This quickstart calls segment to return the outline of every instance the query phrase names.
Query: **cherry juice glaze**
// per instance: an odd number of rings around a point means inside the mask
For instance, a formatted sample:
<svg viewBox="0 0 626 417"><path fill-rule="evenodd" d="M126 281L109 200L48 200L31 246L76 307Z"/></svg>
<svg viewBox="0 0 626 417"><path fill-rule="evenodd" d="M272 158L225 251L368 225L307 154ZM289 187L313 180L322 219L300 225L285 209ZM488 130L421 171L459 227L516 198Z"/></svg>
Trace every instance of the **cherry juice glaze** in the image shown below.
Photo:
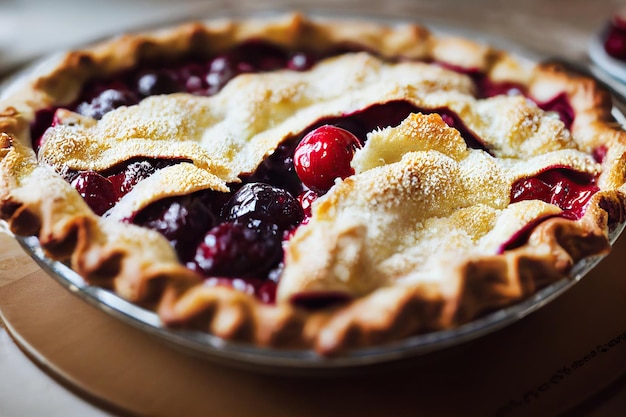
<svg viewBox="0 0 626 417"><path fill-rule="evenodd" d="M574 171L566 167L549 167L534 177L520 179L513 184L511 192L511 203L532 199L539 200L556 205L563 210L561 216L573 220L580 219L584 214L587 204L591 198L599 189L596 184L596 180L594 176L584 173Z"/></svg>
<svg viewBox="0 0 626 417"><path fill-rule="evenodd" d="M532 177L520 179L513 184L511 192L511 203L532 199L539 200L556 205L564 211L558 216L573 220L578 220L583 216L588 202L599 189L596 185L596 178L588 174L574 171L565 167L551 167ZM529 223L513 235L508 241L501 245L498 253L517 248L524 244L536 226L548 219L556 216L551 215L537 219Z"/></svg>
<svg viewBox="0 0 626 417"><path fill-rule="evenodd" d="M277 283L283 266L282 255L275 250L292 235L296 225L308 222L311 202L318 196L302 184L295 171L293 159L295 149L306 134L323 125L337 126L350 132L363 144L369 131L390 126L396 126L412 112L438 113L446 123L459 131L469 147L489 152L483 141L472 132L454 112L447 108L421 109L406 101L392 101L371 106L349 114L319 120L299 134L285 140L252 174L242 175L242 183L232 184L230 193L202 192L157 201L132 217L129 221L157 230L169 240L183 263L206 277L205 285L227 285L254 295L264 302L274 303ZM150 95L183 92L206 96L217 93L231 79L241 73L261 72L279 69L306 70L321 59L347 52L363 51L358 45L347 45L322 54L305 51L289 51L269 43L253 40L206 60L188 59L175 63L154 65L148 64L106 80L95 80L86 86L78 99L66 108L99 119L107 112L123 105L131 105ZM534 177L518 181L512 189L511 202L532 198L555 203L564 210L563 217L575 219L582 215L586 202L597 189L593 180L558 166ZM112 189L110 201L103 201L100 195L92 208L100 215L139 181L169 161L135 161L131 163L150 164L146 169L129 169L131 162L99 173L66 173L66 179L71 182L81 177L80 187L88 192L90 187ZM440 64L470 76L476 85L477 97L483 98L501 94L527 94L521 85L508 82L493 82L482 72ZM263 210L272 196L266 193L281 193L280 201L299 202L302 209L296 219L285 226L267 213L256 217L247 209L256 204ZM318 308L347 301L345 294L298 294L292 301L301 307ZM34 149L38 151L44 131L54 124L55 109L45 109L37 113L31 128ZM544 103L536 103L544 109L557 112L568 128L572 124L574 113L565 95L559 95ZM230 271L228 267L232 260L256 257L272 260L259 269L254 265ZM502 251L522 244L536 224L532 223L520 231L502 246ZM245 196L245 201L233 202L239 190L256 183L271 184L269 188L255 186L259 193ZM243 243L232 240L238 235L245 236ZM243 206L247 207L244 214L236 212ZM92 177L98 179L94 185L87 181Z"/></svg>

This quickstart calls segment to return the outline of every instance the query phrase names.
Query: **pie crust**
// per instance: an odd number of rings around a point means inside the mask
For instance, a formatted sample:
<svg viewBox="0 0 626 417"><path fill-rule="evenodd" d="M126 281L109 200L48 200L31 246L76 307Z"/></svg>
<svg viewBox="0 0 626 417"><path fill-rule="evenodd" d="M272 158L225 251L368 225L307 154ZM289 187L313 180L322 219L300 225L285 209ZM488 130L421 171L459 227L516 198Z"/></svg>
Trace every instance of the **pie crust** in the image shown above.
<svg viewBox="0 0 626 417"><path fill-rule="evenodd" d="M370 22L311 19L295 14L278 18L210 21L144 34L131 34L65 55L61 61L10 87L0 103L0 214L16 235L36 235L49 258L66 262L89 283L111 289L128 300L156 310L166 326L189 326L229 339L277 348L311 348L324 355L396 341L416 334L451 328L528 297L544 286L568 276L574 264L584 258L609 252L609 230L624 219L626 134L612 118L610 96L591 79L567 73L558 66L532 63L465 39L436 37L423 27L411 25L389 27ZM223 191L242 174L250 173L284 140L323 118L339 116L380 103L404 101L423 109L451 109L486 145L488 151L469 148L458 130L447 125L439 114L413 113L399 125L373 131L351 162L356 174L339 182L314 204L312 218L294 232L285 249L285 266L274 305L263 303L253 296L229 287L203 285L204 278L181 264L168 241L157 232L122 221L156 200L206 189ZM113 76L150 60L172 60L191 52L205 57L214 55L250 39L266 40L290 50L324 51L339 46L358 44L362 51L328 58L305 72L282 71L239 75L212 97L177 94L150 97L133 106L117 108L98 121L69 111L57 111L57 125L46 132L46 141L35 155L29 130L39 110L71 104L89 80ZM104 217L97 216L58 172L64 165L79 170L102 170L135 156L181 159L185 161L162 169L141 182ZM555 167L566 167L594 176L599 190L591 197L580 219L565 218L558 206L535 199L510 203L513 182ZM576 115L570 128L549 112L545 112L521 95L478 98L469 73L482 73L489 81L521 84L536 103L563 95ZM301 293L348 295L350 301L320 309L304 309L291 301ZM531 224L527 238L518 246L506 247L512 236ZM605 156L593 158L600 148Z"/></svg>

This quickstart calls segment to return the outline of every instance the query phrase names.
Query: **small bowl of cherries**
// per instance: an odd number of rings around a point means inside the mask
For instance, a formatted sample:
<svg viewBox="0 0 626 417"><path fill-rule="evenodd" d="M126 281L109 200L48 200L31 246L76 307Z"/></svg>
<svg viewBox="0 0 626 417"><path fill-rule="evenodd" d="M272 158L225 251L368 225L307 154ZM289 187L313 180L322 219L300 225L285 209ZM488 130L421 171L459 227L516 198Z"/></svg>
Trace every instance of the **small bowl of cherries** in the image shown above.
<svg viewBox="0 0 626 417"><path fill-rule="evenodd" d="M622 95L626 95L626 65L626 8L622 8L611 16L604 26L591 38L588 49L588 53L593 65L591 69L594 74L612 86ZM596 72L593 67L602 70ZM604 77L607 73L610 77Z"/></svg>
<svg viewBox="0 0 626 417"><path fill-rule="evenodd" d="M604 50L610 57L623 62L626 66L626 8L613 15L606 29L603 34L603 44Z"/></svg>

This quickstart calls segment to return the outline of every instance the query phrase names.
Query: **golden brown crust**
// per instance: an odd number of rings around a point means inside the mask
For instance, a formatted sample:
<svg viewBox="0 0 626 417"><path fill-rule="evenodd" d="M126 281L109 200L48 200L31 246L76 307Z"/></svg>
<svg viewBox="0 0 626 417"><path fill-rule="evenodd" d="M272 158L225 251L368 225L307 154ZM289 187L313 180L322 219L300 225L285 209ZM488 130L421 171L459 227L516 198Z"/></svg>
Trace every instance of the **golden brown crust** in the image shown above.
<svg viewBox="0 0 626 417"><path fill-rule="evenodd" d="M536 290L566 276L576 261L608 251L608 209L623 221L626 162L626 134L612 122L610 96L589 79L565 73L559 67L536 65L463 39L437 39L424 28L411 25L390 28L371 23L315 21L296 14L275 20L218 21L206 24L195 23L147 34L129 35L66 55L60 62L10 89L0 104L0 215L17 235L36 235L50 257L69 262L88 282L108 287L135 303L159 298L158 312L165 323L191 325L222 337L276 347L313 348L324 354L336 354L344 350L389 342L422 332L455 327L489 311L526 298ZM250 38L269 40L291 49L326 50L355 43L384 57L442 62L457 67L484 72L491 80L516 82L525 85L530 96L541 102L565 93L576 114L571 134L515 99L474 102L460 101L443 103L468 120L477 120L471 128L489 136L494 126L483 127L479 112L508 106L514 117L540 120L543 124L532 125L537 134L525 150L531 156L572 146L588 154L603 146L608 153L600 165L578 156L572 159L582 171L601 173L597 181L602 190L593 197L584 216L578 222L556 217L540 223L523 246L497 254L468 257L445 272L447 276L395 285L380 282L358 288L351 303L314 312L294 307L288 300L293 293L281 288L285 295L276 306L264 305L249 295L224 287L201 286L201 278L181 265L167 241L157 233L93 214L75 191L47 165L38 163L30 144L28 128L38 110L73 102L87 80L108 76L134 67L141 61L179 58L190 54L209 56ZM191 192L205 187L219 189L244 169L233 170L234 164L206 157L203 164L212 170L181 192ZM467 149L453 147L450 133L434 115L426 122L418 118L406 124L407 133L419 131L422 122L441 133L442 154L464 159ZM325 200L340 199L356 181L349 180ZM360 159L361 171L372 169L377 153ZM358 224L340 236L356 239L364 232ZM119 218L141 206L121 204ZM507 145L519 151L512 139L496 151L508 157ZM295 240L304 240L315 228L300 229ZM416 104L434 109L436 103L410 98ZM543 138L541 131L560 141L558 147ZM181 164L175 170L192 170L191 164ZM287 257L297 257L295 244ZM162 171L162 182L168 182L167 170ZM320 203L316 210L323 213L326 203ZM118 159L101 162L109 167ZM195 169L184 176L199 175ZM260 151L273 150L272 145Z"/></svg>

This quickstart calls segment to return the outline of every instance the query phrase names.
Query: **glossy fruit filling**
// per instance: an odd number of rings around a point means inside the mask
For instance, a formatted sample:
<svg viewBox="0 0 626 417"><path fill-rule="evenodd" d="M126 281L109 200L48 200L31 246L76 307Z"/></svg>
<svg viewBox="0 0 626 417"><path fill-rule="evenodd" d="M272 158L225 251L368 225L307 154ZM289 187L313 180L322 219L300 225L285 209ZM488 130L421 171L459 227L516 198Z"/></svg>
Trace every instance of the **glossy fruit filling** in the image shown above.
<svg viewBox="0 0 626 417"><path fill-rule="evenodd" d="M283 245L298 226L309 221L312 203L331 188L337 179L342 179L354 174L350 165L353 154L367 141L367 133L380 128L397 125L411 113L438 113L446 123L459 131L469 147L490 152L486 145L448 108L420 109L405 101L392 101L371 106L353 113L319 120L299 134L284 140L273 153L265 159L253 173L242 175L240 183L230 184L230 192L201 191L193 194L159 200L132 216L129 222L156 230L169 240L183 264L205 277L205 286L226 285L254 295L265 302L272 303L283 266ZM108 80L96 80L86 86L79 99L66 108L97 119L121 105L131 105L150 95L180 92L202 95L216 94L230 79L242 73L286 69L298 71L307 70L322 58L358 48L348 47L320 54L306 51L289 51L265 42L251 41L206 60L192 59L166 65L146 65ZM103 172L65 170L62 174L77 190L96 214L103 215L137 184L157 171L180 161L136 159ZM581 217L588 199L598 190L593 179L567 169L557 167L517 182L511 192L511 202L537 198L563 208L563 217L574 219ZM524 88L514 83L495 83L479 72L450 67L470 76L476 84L479 98L500 94L525 94ZM344 294L308 294L293 298L294 303L308 309L346 301ZM31 129L34 149L39 149L44 130L54 124L54 109L39 111ZM537 103L544 109L557 112L569 128L575 116L564 94L544 103ZM522 243L530 231L522 231L502 248L508 249Z"/></svg>
<svg viewBox="0 0 626 417"><path fill-rule="evenodd" d="M546 170L533 177L520 179L514 183L511 192L511 202L515 203L524 200L539 200L556 205L563 210L561 215L566 218L574 220L581 218L590 199L599 190L593 176L562 167L555 167Z"/></svg>
<svg viewBox="0 0 626 417"><path fill-rule="evenodd" d="M111 208L125 195L132 190L138 182L148 177L158 170L182 162L181 160L148 159L134 159L103 172L66 170L61 173L65 180L72 184L94 212L99 215L103 215Z"/></svg>

